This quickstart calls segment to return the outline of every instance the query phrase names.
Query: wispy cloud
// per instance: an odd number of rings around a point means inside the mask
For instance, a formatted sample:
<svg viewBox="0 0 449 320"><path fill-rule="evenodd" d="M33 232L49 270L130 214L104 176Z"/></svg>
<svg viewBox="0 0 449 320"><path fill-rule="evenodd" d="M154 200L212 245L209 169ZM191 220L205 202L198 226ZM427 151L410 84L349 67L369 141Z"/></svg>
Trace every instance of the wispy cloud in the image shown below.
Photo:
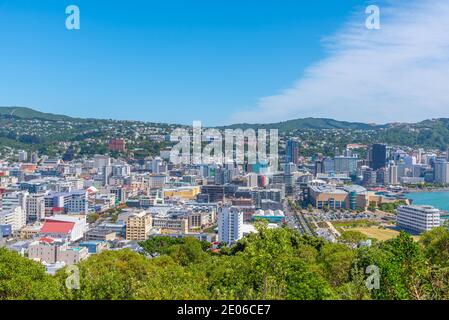
<svg viewBox="0 0 449 320"><path fill-rule="evenodd" d="M262 98L254 109L234 114L231 120L235 122L269 122L306 117L328 117L343 120L383 123L397 121L404 122L415 121L437 117L449 117L449 0L403 0L380 4L381 14L381 30L369 30L365 28L365 14L363 9L338 33L325 41L329 54L327 58L310 67L303 78L299 79L293 86L275 95Z"/></svg>

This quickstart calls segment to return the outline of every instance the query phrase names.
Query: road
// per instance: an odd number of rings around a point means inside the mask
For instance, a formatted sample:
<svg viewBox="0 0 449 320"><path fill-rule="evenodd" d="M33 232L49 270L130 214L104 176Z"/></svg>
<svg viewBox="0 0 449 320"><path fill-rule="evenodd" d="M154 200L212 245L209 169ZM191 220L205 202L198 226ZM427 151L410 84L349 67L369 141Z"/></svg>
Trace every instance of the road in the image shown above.
<svg viewBox="0 0 449 320"><path fill-rule="evenodd" d="M288 200L284 202L284 212L286 216L286 220L287 224L290 228L294 229L303 234L313 235L313 233L311 229L305 219L303 215L300 211L295 211L290 208L288 204Z"/></svg>

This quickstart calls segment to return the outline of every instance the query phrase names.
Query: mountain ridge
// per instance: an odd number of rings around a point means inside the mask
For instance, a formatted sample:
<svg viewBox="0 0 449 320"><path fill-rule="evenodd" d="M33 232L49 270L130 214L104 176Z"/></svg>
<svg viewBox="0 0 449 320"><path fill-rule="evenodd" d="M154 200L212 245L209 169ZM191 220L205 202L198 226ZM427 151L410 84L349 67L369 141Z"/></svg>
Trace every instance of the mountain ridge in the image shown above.
<svg viewBox="0 0 449 320"><path fill-rule="evenodd" d="M244 130L249 128L256 129L277 129L282 132L300 129L335 129L370 130L403 128L420 128L431 127L440 122L449 122L449 118L427 119L419 122L411 123L394 122L383 124L378 124L344 121L328 118L306 117L271 123L257 123L253 124L247 123L238 123L229 125L213 126L209 127L221 129L235 129L239 128ZM90 121L94 120L103 121L132 121L130 120L121 120L73 117L65 115L59 114L42 112L32 108L15 106L0 106L0 117L6 118L35 119L50 121ZM155 122L143 121L154 124L176 125L178 124L172 123ZM184 127L186 125L179 125Z"/></svg>
<svg viewBox="0 0 449 320"><path fill-rule="evenodd" d="M211 126L213 127L223 129L233 129L238 128L245 129L249 128L260 129L278 129L284 131L299 129L366 129L364 130L386 127L387 125L370 124L361 122L353 122L343 121L327 118L322 118L308 117L306 118L301 118L272 123L260 123L256 124L242 123L220 126ZM103 119L83 118L71 117L66 115L42 112L32 108L15 106L0 106L0 116L5 117L14 117L24 119L35 119L52 121L56 121L60 120L65 121L86 120L111 120L109 119ZM120 121L128 121L126 120L117 120Z"/></svg>

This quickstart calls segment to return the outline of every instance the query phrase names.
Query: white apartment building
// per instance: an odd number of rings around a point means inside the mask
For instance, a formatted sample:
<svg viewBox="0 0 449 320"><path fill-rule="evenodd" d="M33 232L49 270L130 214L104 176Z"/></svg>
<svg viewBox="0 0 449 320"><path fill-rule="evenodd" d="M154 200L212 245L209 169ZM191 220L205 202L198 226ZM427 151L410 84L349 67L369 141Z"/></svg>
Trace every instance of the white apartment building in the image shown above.
<svg viewBox="0 0 449 320"><path fill-rule="evenodd" d="M29 195L30 194L26 191L17 191L19 192L14 192L3 195L1 199L1 209L7 211L9 211L13 209L18 206L26 213L26 209L27 199Z"/></svg>
<svg viewBox="0 0 449 320"><path fill-rule="evenodd" d="M26 202L26 218L28 222L32 222L39 221L43 220L45 217L45 194L31 194L27 197Z"/></svg>
<svg viewBox="0 0 449 320"><path fill-rule="evenodd" d="M26 225L26 213L21 207L17 206L16 207L6 210L1 210L0 213L0 224L5 225L11 225L12 232L16 232L22 228Z"/></svg>
<svg viewBox="0 0 449 320"><path fill-rule="evenodd" d="M422 206L412 205L410 206L401 206L397 208L397 226L403 229L419 233L431 230L433 228L441 226L440 210L437 209L431 206Z"/></svg>
<svg viewBox="0 0 449 320"><path fill-rule="evenodd" d="M219 210L218 219L218 237L219 241L227 244L231 244L237 241L243 237L243 212L235 207L224 207Z"/></svg>

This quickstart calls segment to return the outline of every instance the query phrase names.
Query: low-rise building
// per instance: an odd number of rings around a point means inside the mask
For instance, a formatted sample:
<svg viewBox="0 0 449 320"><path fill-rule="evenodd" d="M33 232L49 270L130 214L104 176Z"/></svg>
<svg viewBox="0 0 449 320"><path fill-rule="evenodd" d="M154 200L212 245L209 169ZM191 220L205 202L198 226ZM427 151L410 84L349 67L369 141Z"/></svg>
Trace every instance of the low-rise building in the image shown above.
<svg viewBox="0 0 449 320"><path fill-rule="evenodd" d="M76 247L69 246L67 242L63 239L42 238L30 244L28 248L28 258L44 263L49 264L54 264L62 261L66 265L71 265L75 264L88 257L88 249L84 247L74 246Z"/></svg>
<svg viewBox="0 0 449 320"><path fill-rule="evenodd" d="M402 229L413 232L419 233L427 231L440 226L441 224L440 210L437 209L431 206L422 206L413 205L409 206L401 206L397 208L397 226Z"/></svg>

